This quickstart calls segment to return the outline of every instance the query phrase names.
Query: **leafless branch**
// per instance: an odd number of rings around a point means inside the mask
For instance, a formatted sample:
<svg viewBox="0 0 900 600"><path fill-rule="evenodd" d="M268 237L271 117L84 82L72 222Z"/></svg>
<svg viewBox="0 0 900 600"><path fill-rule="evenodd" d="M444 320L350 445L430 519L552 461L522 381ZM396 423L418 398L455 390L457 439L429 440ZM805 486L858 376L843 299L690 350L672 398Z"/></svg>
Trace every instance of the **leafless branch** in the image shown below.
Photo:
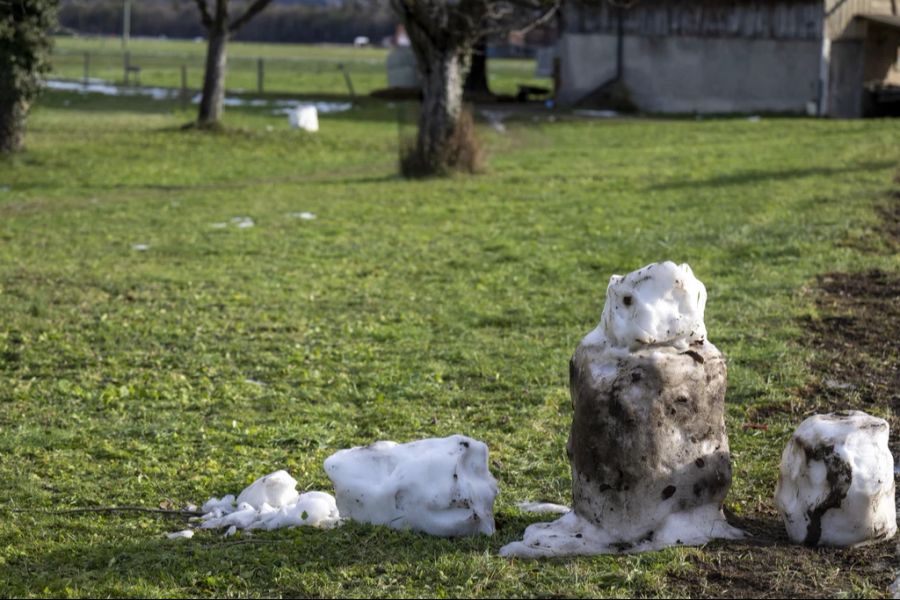
<svg viewBox="0 0 900 600"><path fill-rule="evenodd" d="M271 2L271 0L255 0L246 10L243 14L232 22L228 28L231 33L237 32L240 28L268 6Z"/></svg>
<svg viewBox="0 0 900 600"><path fill-rule="evenodd" d="M555 0L547 11L540 17L524 27L514 31L520 35L525 35L531 31L549 22L555 15L561 7L561 0Z"/></svg>
<svg viewBox="0 0 900 600"><path fill-rule="evenodd" d="M195 0L201 15L201 21L205 28L210 29L213 24L213 19L208 6L206 0Z"/></svg>

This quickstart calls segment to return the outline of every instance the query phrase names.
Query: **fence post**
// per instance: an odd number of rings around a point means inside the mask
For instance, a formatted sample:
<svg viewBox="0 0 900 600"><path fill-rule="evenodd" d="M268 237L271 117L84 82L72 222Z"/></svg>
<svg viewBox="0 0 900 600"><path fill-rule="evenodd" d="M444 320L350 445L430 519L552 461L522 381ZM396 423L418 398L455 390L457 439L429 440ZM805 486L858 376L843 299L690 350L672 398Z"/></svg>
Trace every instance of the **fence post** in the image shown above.
<svg viewBox="0 0 900 600"><path fill-rule="evenodd" d="M87 86L89 84L90 62L90 53L85 51L84 55L83 74L84 82L84 86Z"/></svg>
<svg viewBox="0 0 900 600"><path fill-rule="evenodd" d="M259 57L257 64L257 73L258 93L263 93L264 89L264 59Z"/></svg>
<svg viewBox="0 0 900 600"><path fill-rule="evenodd" d="M129 85L129 78L130 56L130 52L125 50L124 55L124 62L123 66L124 72L124 81L125 85Z"/></svg>
<svg viewBox="0 0 900 600"><path fill-rule="evenodd" d="M345 68L343 63L338 64L338 69L340 69L343 75L350 94L351 98L355 98L355 93L352 82L351 78L348 72Z"/></svg>
<svg viewBox="0 0 900 600"><path fill-rule="evenodd" d="M182 102L183 107L186 108L189 101L189 93L187 85L187 66L183 64L180 69L181 71L181 90L180 94Z"/></svg>

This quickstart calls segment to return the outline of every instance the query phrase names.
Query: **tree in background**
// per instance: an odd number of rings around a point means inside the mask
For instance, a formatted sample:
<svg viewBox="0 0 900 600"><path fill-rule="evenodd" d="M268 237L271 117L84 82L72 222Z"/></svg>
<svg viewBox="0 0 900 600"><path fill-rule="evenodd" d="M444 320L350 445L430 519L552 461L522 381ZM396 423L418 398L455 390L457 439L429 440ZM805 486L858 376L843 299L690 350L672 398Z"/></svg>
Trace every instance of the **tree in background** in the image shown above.
<svg viewBox="0 0 900 600"><path fill-rule="evenodd" d="M40 90L41 76L49 70L49 58L52 42L50 35L55 26L58 6L57 0L0 0L0 154L7 154L21 150L23 146L26 116L30 107Z"/></svg>
<svg viewBox="0 0 900 600"><path fill-rule="evenodd" d="M479 40L514 30L527 31L545 22L555 14L560 0L392 0L392 4L402 20L414 51L421 76L423 97L415 146L406 150L400 167L404 174L410 176L442 175L454 171L474 171L479 167L480 157L471 117L463 109L463 86L470 64L473 48Z"/></svg>
<svg viewBox="0 0 900 600"><path fill-rule="evenodd" d="M217 126L223 111L224 89L227 56L226 47L228 39L244 25L269 5L272 0L255 0L248 5L241 15L230 21L229 16L229 0L210 0L214 5L212 11L207 0L195 0L200 12L201 21L207 32L208 43L204 76L204 81L198 116L197 125L204 128Z"/></svg>

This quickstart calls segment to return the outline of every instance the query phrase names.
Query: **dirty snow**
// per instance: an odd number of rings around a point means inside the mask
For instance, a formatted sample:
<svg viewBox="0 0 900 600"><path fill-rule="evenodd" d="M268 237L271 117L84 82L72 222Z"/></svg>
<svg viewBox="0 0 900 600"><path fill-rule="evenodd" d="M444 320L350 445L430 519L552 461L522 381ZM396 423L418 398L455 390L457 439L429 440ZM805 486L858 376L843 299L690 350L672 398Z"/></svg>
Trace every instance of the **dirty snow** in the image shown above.
<svg viewBox="0 0 900 600"><path fill-rule="evenodd" d="M724 419L725 366L722 354L707 340L703 316L707 292L687 264L655 263L624 276L611 277L599 325L582 340L571 361L571 384L574 413L568 448L573 471L573 510L555 521L530 525L521 540L500 548L501 556L537 557L640 552L676 545L698 545L715 538L738 539L745 534L727 524L721 506L730 483L731 469ZM660 454L654 462L639 461L640 455Z"/></svg>
<svg viewBox="0 0 900 600"><path fill-rule="evenodd" d="M889 427L886 421L859 411L848 411L809 417L801 423L783 451L775 500L784 520L789 536L794 542L811 545L852 546L888 539L897 532L894 473L894 461L888 447Z"/></svg>
<svg viewBox="0 0 900 600"><path fill-rule="evenodd" d="M325 460L325 471L334 484L337 505L343 517L362 522L388 526L397 529L411 529L439 536L457 536L494 533L493 502L498 492L497 483L488 468L488 448L484 443L461 435L427 439L402 444L383 440L366 446L339 451Z"/></svg>

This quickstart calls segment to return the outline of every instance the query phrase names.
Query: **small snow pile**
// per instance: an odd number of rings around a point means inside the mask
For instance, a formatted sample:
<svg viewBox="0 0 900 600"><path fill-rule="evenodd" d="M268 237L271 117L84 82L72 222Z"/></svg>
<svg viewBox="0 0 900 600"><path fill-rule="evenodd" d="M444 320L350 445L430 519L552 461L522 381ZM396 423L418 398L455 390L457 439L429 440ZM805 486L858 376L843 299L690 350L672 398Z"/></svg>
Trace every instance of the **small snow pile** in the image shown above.
<svg viewBox="0 0 900 600"><path fill-rule="evenodd" d="M316 106L312 105L300 105L288 112L289 121L291 128L302 129L309 132L316 132L319 130L318 113Z"/></svg>
<svg viewBox="0 0 900 600"><path fill-rule="evenodd" d="M783 451L775 499L791 540L811 546L822 545L845 547L861 545L891 538L897 531L893 458L888 447L889 427L886 421L859 411L847 411L809 417L801 423Z"/></svg>
<svg viewBox="0 0 900 600"><path fill-rule="evenodd" d="M334 484L338 508L343 517L366 523L389 526L396 529L412 529L439 536L458 536L494 533L493 503L498 491L497 484L488 467L488 448L484 443L461 435L454 435L449 437L428 439L402 444L390 441L381 441L365 446L339 451L325 460L325 469Z"/></svg>
<svg viewBox="0 0 900 600"><path fill-rule="evenodd" d="M221 498L210 498L202 507L203 514L201 528L210 529L226 527L240 529L260 529L271 530L284 527L307 526L329 528L338 524L340 518L334 498L330 494L316 491L300 494L295 490L297 481L282 469L258 479L239 494L236 500L232 494ZM230 535L235 529L229 529Z"/></svg>
<svg viewBox="0 0 900 600"><path fill-rule="evenodd" d="M289 217L304 220L314 220L318 217L314 213L306 211L300 212L293 212L288 214Z"/></svg>
<svg viewBox="0 0 900 600"><path fill-rule="evenodd" d="M572 469L573 491L572 510L554 522L534 524L526 529L523 540L506 545L499 551L502 556L530 557L639 552L671 546L703 544L715 538L741 538L743 533L727 524L721 507L731 482L731 462L724 416L726 367L723 355L707 340L703 317L707 292L687 264L653 263L627 275L611 277L599 325L581 341L570 362L570 390L574 410L567 450ZM541 508L527 505L522 510Z"/></svg>

